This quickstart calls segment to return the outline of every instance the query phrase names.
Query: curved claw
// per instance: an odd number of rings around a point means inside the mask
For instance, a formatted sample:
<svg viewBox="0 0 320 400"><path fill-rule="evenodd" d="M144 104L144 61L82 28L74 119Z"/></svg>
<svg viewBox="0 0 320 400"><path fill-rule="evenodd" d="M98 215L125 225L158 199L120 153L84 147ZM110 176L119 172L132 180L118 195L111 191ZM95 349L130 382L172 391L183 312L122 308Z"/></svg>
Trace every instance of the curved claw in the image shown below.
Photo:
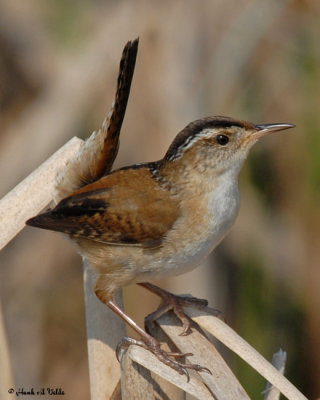
<svg viewBox="0 0 320 400"><path fill-rule="evenodd" d="M191 323L190 320L186 319L183 322L183 328L182 332L178 335L181 336L187 336L192 333L191 327ZM179 318L181 317L179 316L178 316ZM176 315L178 315L177 313ZM181 320L182 322L182 319Z"/></svg>
<svg viewBox="0 0 320 400"><path fill-rule="evenodd" d="M211 370L205 367L201 367L200 365L195 365L200 368L196 370L200 372L205 372L211 375L212 375L212 374Z"/></svg>
<svg viewBox="0 0 320 400"><path fill-rule="evenodd" d="M212 374L211 370L205 367L204 367L202 371L203 372L209 373L211 376Z"/></svg>
<svg viewBox="0 0 320 400"><path fill-rule="evenodd" d="M127 349L130 345L137 345L145 348L148 349L144 342L140 340L134 339L130 337L123 337L116 347L116 357L119 363L120 361L120 353L123 349Z"/></svg>
<svg viewBox="0 0 320 400"><path fill-rule="evenodd" d="M181 371L183 371L183 374L186 375L187 379L187 383L189 383L190 379L190 376L186 368L182 367L181 366ZM181 372L180 374L182 374Z"/></svg>

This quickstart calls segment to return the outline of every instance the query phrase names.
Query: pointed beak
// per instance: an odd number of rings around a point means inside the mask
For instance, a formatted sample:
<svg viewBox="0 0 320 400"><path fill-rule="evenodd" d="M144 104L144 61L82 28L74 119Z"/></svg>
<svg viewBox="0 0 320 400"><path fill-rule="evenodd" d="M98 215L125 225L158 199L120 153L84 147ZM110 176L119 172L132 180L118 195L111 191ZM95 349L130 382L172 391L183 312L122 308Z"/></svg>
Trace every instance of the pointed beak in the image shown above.
<svg viewBox="0 0 320 400"><path fill-rule="evenodd" d="M282 123L278 123L274 124L267 124L255 125L256 132L252 133L254 138L259 138L275 132L284 130L295 127L296 126L292 124Z"/></svg>

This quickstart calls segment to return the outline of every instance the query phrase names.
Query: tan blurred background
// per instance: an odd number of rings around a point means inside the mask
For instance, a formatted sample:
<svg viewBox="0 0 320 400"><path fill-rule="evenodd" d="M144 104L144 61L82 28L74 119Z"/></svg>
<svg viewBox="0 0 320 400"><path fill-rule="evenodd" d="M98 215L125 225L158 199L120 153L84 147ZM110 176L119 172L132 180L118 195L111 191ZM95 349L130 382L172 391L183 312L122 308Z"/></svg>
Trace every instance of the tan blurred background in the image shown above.
<svg viewBox="0 0 320 400"><path fill-rule="evenodd" d="M123 128L121 145L116 167L132 163L160 159L176 133L192 120L209 115L226 115L258 123L287 122L297 124L296 129L266 138L252 152L240 178L242 204L239 218L231 233L207 262L192 273L161 283L172 291L210 298L210 305L222 311L227 322L267 358L281 347L288 352L287 376L311 399L320 395L320 223L320 104L319 33L320 2L316 0L278 1L239 0L127 1L80 0L76 1L2 0L0 4L0 96L1 116L0 145L0 197L5 194L63 144L74 135L84 138L99 126L108 110L114 95L119 60L125 41L140 36L140 45L132 91ZM20 387L50 386L63 388L69 399L88 399L89 390L81 261L70 244L59 234L27 228L0 253L0 293L16 385ZM265 384L260 377L236 357L226 351L227 357L240 380L253 398L259 398ZM142 288L128 288L125 293L128 312L140 320L157 304L158 299L149 298Z"/></svg>

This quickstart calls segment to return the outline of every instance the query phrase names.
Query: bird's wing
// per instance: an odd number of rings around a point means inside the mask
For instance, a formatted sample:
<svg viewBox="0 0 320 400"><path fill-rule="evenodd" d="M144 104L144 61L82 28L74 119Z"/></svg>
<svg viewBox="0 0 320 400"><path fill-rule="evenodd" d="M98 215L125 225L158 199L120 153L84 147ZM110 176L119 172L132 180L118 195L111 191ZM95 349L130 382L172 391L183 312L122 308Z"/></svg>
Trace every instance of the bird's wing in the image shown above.
<svg viewBox="0 0 320 400"><path fill-rule="evenodd" d="M39 215L27 221L28 225L61 232L68 234L75 238L83 238L99 242L120 245L132 245L146 247L159 247L167 232L179 217L179 208L177 202L173 199L150 178L150 184L143 187L133 183L137 174L125 171L124 178L122 184L118 181L117 174L112 174L103 178L61 201L53 210Z"/></svg>

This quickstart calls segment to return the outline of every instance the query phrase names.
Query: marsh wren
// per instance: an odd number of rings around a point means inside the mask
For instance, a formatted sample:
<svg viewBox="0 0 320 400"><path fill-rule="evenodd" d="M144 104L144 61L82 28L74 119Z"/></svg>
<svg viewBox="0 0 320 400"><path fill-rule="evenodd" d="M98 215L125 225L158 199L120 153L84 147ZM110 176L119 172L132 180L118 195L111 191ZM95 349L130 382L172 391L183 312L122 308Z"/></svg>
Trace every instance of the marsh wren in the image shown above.
<svg viewBox="0 0 320 400"><path fill-rule="evenodd" d="M141 340L126 339L126 343L134 343L148 348L162 361L182 374L188 375L186 368L201 370L200 366L180 363L160 348L160 343L128 317L114 302L115 290L125 286L137 283L165 297L166 293L146 281L182 274L195 268L220 242L231 228L239 211L238 175L251 147L261 138L271 133L291 128L295 125L283 123L257 125L252 123L227 117L215 116L200 119L190 123L178 134L161 160L129 166L111 172L80 188L60 201L53 209L28 220L28 225L65 233L76 243L81 255L87 259L97 275L95 290L97 297L128 323L140 335ZM178 313L184 324L184 333L190 329L180 308ZM169 308L162 307L163 312Z"/></svg>

